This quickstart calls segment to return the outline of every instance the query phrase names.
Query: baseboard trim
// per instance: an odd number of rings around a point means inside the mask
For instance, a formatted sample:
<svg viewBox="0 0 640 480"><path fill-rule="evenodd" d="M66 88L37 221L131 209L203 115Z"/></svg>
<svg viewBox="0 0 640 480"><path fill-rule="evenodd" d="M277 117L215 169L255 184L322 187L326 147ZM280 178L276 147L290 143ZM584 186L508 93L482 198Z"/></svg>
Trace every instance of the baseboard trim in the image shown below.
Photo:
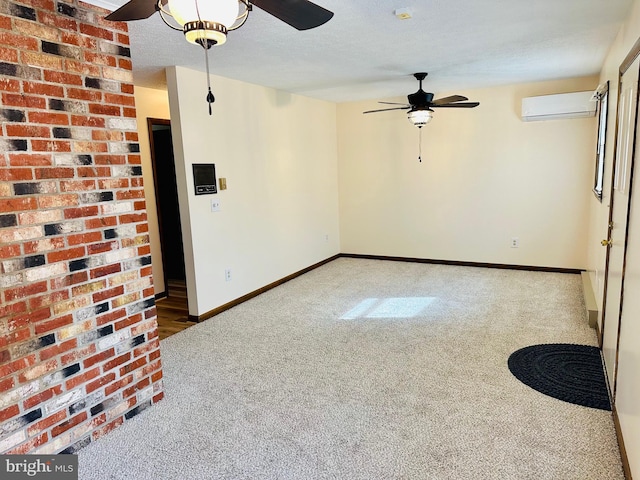
<svg viewBox="0 0 640 480"><path fill-rule="evenodd" d="M620 452L622 464L625 477L626 480L632 480L632 475L628 458L625 446L620 423L619 419L615 405L612 405L612 413L614 422L615 430Z"/></svg>
<svg viewBox="0 0 640 480"><path fill-rule="evenodd" d="M418 258L357 254L342 253L338 256L346 258L355 258L380 260L406 262L461 266L501 269L522 270L557 273L576 274L581 274L584 270L580 269L575 269L555 267L528 266L524 265L501 264L476 262Z"/></svg>
<svg viewBox="0 0 640 480"><path fill-rule="evenodd" d="M155 300L158 300L169 297L166 289L165 291L155 294Z"/></svg>
<svg viewBox="0 0 640 480"><path fill-rule="evenodd" d="M300 276L328 263L340 257L340 253L289 275L283 278L258 289L251 292L221 306L211 310L199 316L191 315L188 317L190 321L201 322L232 308L242 303Z"/></svg>

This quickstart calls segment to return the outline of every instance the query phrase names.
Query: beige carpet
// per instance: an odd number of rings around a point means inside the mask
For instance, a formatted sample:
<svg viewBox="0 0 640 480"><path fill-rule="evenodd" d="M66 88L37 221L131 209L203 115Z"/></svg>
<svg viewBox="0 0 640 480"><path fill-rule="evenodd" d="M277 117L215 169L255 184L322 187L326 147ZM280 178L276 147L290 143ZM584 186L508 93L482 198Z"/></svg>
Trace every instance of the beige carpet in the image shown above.
<svg viewBox="0 0 640 480"><path fill-rule="evenodd" d="M161 342L167 398L79 452L80 479L519 479L623 479L611 413L567 403L546 396L519 382L507 369L507 359L514 350L536 343L565 343L596 344L595 332L586 325L579 275L574 275L444 266L356 259L339 259Z"/></svg>

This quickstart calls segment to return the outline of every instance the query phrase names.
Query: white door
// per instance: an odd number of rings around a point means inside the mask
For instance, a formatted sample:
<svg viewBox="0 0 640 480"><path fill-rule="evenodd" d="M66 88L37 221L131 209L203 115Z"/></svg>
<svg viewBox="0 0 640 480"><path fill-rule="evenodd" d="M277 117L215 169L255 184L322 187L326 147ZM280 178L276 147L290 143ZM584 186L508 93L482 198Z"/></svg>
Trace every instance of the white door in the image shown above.
<svg viewBox="0 0 640 480"><path fill-rule="evenodd" d="M606 288L603 323L603 333L602 348L609 385L613 396L615 394L618 354L618 342L620 326L620 314L622 295L622 282L626 244L627 221L630 195L629 186L636 142L636 124L638 101L638 82L640 63L639 56L622 76L618 114L618 131L616 161L614 168L613 190L610 199L612 209L608 237L603 243L609 249L606 279Z"/></svg>

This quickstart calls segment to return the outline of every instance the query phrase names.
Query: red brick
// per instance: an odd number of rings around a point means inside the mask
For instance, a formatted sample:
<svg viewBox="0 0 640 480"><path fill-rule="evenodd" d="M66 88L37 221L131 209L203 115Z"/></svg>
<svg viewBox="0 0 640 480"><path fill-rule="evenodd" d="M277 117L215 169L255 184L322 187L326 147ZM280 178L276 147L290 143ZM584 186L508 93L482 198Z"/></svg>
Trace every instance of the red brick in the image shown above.
<svg viewBox="0 0 640 480"><path fill-rule="evenodd" d="M112 348L111 349L106 350L84 360L83 363L83 367L86 369L91 367L96 364L100 363L114 356L116 351Z"/></svg>
<svg viewBox="0 0 640 480"><path fill-rule="evenodd" d="M102 368L103 368L103 372L107 373L117 367L127 362L131 359L131 352L127 352L121 355L110 361L105 363Z"/></svg>
<svg viewBox="0 0 640 480"><path fill-rule="evenodd" d="M43 126L20 124L9 124L5 126L7 136L14 137L21 137L44 138L51 138L51 128Z"/></svg>
<svg viewBox="0 0 640 480"><path fill-rule="evenodd" d="M87 384L85 388L88 394L100 388L113 382L116 377L115 373L110 373L94 381Z"/></svg>
<svg viewBox="0 0 640 480"><path fill-rule="evenodd" d="M127 94L133 94L134 92L134 86L131 84L127 84L123 83L122 85L121 83L121 92Z"/></svg>
<svg viewBox="0 0 640 480"><path fill-rule="evenodd" d="M118 248L118 242L104 242L106 243L101 243L87 246L87 250L90 255L101 253L114 250Z"/></svg>
<svg viewBox="0 0 640 480"><path fill-rule="evenodd" d="M99 128L105 128L105 119L100 117L89 116L79 115L71 115L71 124L75 126L85 126Z"/></svg>
<svg viewBox="0 0 640 480"><path fill-rule="evenodd" d="M5 300L9 302L47 291L47 282L43 281L24 286L20 286L15 288L9 289L4 290Z"/></svg>
<svg viewBox="0 0 640 480"><path fill-rule="evenodd" d="M131 141L136 142L138 141L138 132L127 131L129 132L125 132L125 137L127 141ZM140 155L136 155L137 158L140 159L140 164L141 162L141 157ZM132 155L130 155L130 159L131 158L135 157Z"/></svg>
<svg viewBox="0 0 640 480"><path fill-rule="evenodd" d="M9 181L33 180L33 174L32 169L28 168L0 168L0 180Z"/></svg>
<svg viewBox="0 0 640 480"><path fill-rule="evenodd" d="M81 35L75 32L67 32L63 31L61 34L61 39L62 43L71 45L80 46L90 50L97 50L97 39Z"/></svg>
<svg viewBox="0 0 640 480"><path fill-rule="evenodd" d="M19 3L31 6L31 7L38 8L45 10L54 10L54 4L53 0L20 0L20 2Z"/></svg>
<svg viewBox="0 0 640 480"><path fill-rule="evenodd" d="M128 375L128 376L105 387L105 394L107 397L119 390L125 387L133 382L133 375Z"/></svg>
<svg viewBox="0 0 640 480"><path fill-rule="evenodd" d="M93 368L95 369L85 371L78 375L72 377L65 382L65 386L67 390L71 390L78 386L86 383L100 375L100 367Z"/></svg>
<svg viewBox="0 0 640 480"><path fill-rule="evenodd" d="M77 21L71 19L71 18L43 11L38 11L38 20L42 23L46 25L58 27L67 30L73 31L77 31L78 27Z"/></svg>
<svg viewBox="0 0 640 480"><path fill-rule="evenodd" d="M74 168L54 167L50 168L39 168L35 169L35 175L36 179L41 179L64 178L73 178L75 174Z"/></svg>
<svg viewBox="0 0 640 480"><path fill-rule="evenodd" d="M23 409L28 410L52 398L56 395L62 394L62 385L58 385L30 397L23 402ZM60 421L59 419L55 422Z"/></svg>
<svg viewBox="0 0 640 480"><path fill-rule="evenodd" d="M71 235L67 237L67 242L70 246L83 244L87 244L102 241L102 236L101 232L95 231L97 232L92 232L79 234L75 235Z"/></svg>
<svg viewBox="0 0 640 480"><path fill-rule="evenodd" d="M100 66L92 64L69 59L65 59L64 66L64 70L68 72L81 74L82 75L94 77L98 77L101 75Z"/></svg>
<svg viewBox="0 0 640 480"><path fill-rule="evenodd" d="M89 62L93 64L97 64L107 66L114 67L118 64L115 56L102 53L96 53L88 51L84 55L85 61Z"/></svg>
<svg viewBox="0 0 640 480"><path fill-rule="evenodd" d="M123 224L143 222L147 220L147 217L146 212L142 212L144 213L134 214L124 214L119 216L119 220L121 224Z"/></svg>
<svg viewBox="0 0 640 480"><path fill-rule="evenodd" d="M31 146L33 151L61 152L71 152L71 142L67 140L31 140Z"/></svg>
<svg viewBox="0 0 640 480"><path fill-rule="evenodd" d="M86 207L82 207L66 209L64 211L64 215L65 219L70 219L92 217L97 216L99 212L98 206L88 206Z"/></svg>
<svg viewBox="0 0 640 480"><path fill-rule="evenodd" d="M107 155L97 155L94 157L96 165L111 165L126 164L126 157L123 155L118 155L111 154ZM115 135L119 135L121 138L121 132L117 131L112 132L98 131L93 132L108 133ZM128 179L124 187L128 187ZM118 139L122 141L122 138Z"/></svg>
<svg viewBox="0 0 640 480"><path fill-rule="evenodd" d="M80 258L86 255L86 247L82 246L65 250L58 250L47 254L47 263L55 263L61 261Z"/></svg>
<svg viewBox="0 0 640 480"><path fill-rule="evenodd" d="M28 50L37 51L39 47L39 41L35 38L29 37L9 32L0 31L0 44L15 47L22 50Z"/></svg>
<svg viewBox="0 0 640 480"><path fill-rule="evenodd" d="M109 265L104 267L100 267L90 270L90 277L93 279L112 274L119 272L123 269L120 264Z"/></svg>
<svg viewBox="0 0 640 480"><path fill-rule="evenodd" d="M114 189L129 188L129 178L111 178L109 179L100 179L98 182L99 189Z"/></svg>
<svg viewBox="0 0 640 480"><path fill-rule="evenodd" d="M28 94L32 94L43 95L54 97L64 97L64 91L63 87L54 85L34 82L23 82L23 92Z"/></svg>
<svg viewBox="0 0 640 480"><path fill-rule="evenodd" d="M10 165L18 167L23 166L50 166L52 163L51 155L49 154L19 153L21 154L9 154Z"/></svg>
<svg viewBox="0 0 640 480"><path fill-rule="evenodd" d="M96 167L77 167L77 175L79 178L96 177L106 176L110 176L110 172L106 168Z"/></svg>
<svg viewBox="0 0 640 480"><path fill-rule="evenodd" d="M142 189L134 189L136 190L131 190L121 191L117 192L116 198L119 200L136 199L140 199L144 198L144 190Z"/></svg>
<svg viewBox="0 0 640 480"><path fill-rule="evenodd" d="M92 130L92 139L99 141L111 141L113 142L122 141L124 137L122 132L115 130ZM100 157L106 157L108 158L117 155L100 155ZM123 164L125 156L122 155L120 156L123 160Z"/></svg>
<svg viewBox="0 0 640 480"><path fill-rule="evenodd" d="M93 114L104 115L119 117L121 113L120 107L116 106L100 104L89 104L89 113Z"/></svg>
<svg viewBox="0 0 640 480"><path fill-rule="evenodd" d="M77 339L74 338L70 340L44 348L39 351L41 361L45 361L73 349L77 347Z"/></svg>
<svg viewBox="0 0 640 480"><path fill-rule="evenodd" d="M26 356L7 364L0 366L0 378L7 377L12 374L24 369L30 366L34 365L37 359L35 354L31 354Z"/></svg>
<svg viewBox="0 0 640 480"><path fill-rule="evenodd" d="M47 54L36 52L26 51L22 51L20 56L21 58L21 63L26 65L61 70L63 65L62 58L55 56Z"/></svg>
<svg viewBox="0 0 640 480"><path fill-rule="evenodd" d="M50 360L48 361L37 365L32 367L31 368L20 373L18 378L20 383L26 383L31 381L53 371L57 370L59 367L57 360Z"/></svg>
<svg viewBox="0 0 640 480"><path fill-rule="evenodd" d="M135 118L136 116L136 109L134 108L123 108L123 116L126 117L131 118Z"/></svg>
<svg viewBox="0 0 640 480"><path fill-rule="evenodd" d="M92 436L93 442L104 436L110 433L110 432L124 423L124 417L121 416L110 422L101 428L97 429L92 432Z"/></svg>
<svg viewBox="0 0 640 480"><path fill-rule="evenodd" d="M25 322L25 324L29 324L39 322L48 318L50 318L51 314L49 307L34 311L30 311L24 314L13 317L11 321L20 322Z"/></svg>
<svg viewBox="0 0 640 480"><path fill-rule="evenodd" d="M137 252L139 256L143 256L148 255L151 253L151 247L148 245L144 246L139 247Z"/></svg>
<svg viewBox="0 0 640 480"><path fill-rule="evenodd" d="M131 95L125 95L109 93L105 93L104 98L105 103L112 104L128 106L135 107L135 97Z"/></svg>
<svg viewBox="0 0 640 480"><path fill-rule="evenodd" d="M96 37L111 41L114 40L114 35L112 31L102 28L97 27L89 24L81 23L80 26L80 32L84 34L88 35L92 37Z"/></svg>
<svg viewBox="0 0 640 480"><path fill-rule="evenodd" d="M18 50L12 48L0 47L0 60L11 63L18 63Z"/></svg>
<svg viewBox="0 0 640 480"><path fill-rule="evenodd" d="M25 301L7 305L0 305L0 318L14 314L18 314L26 311L26 303ZM5 338L7 339L22 332L11 332L0 337L0 344L1 346L2 339Z"/></svg>
<svg viewBox="0 0 640 480"><path fill-rule="evenodd" d="M21 255L20 246L21 245L15 244L11 245L0 245L0 259L5 259L15 257Z"/></svg>
<svg viewBox="0 0 640 480"><path fill-rule="evenodd" d="M52 208L64 206L73 206L78 204L78 196L74 194L65 194L61 195L53 195L39 196L38 201L40 208Z"/></svg>
<svg viewBox="0 0 640 480"><path fill-rule="evenodd" d="M40 433L53 425L62 421L66 419L67 417L66 409L64 409L49 416L44 419L29 426L26 433L30 436Z"/></svg>
<svg viewBox="0 0 640 480"><path fill-rule="evenodd" d="M154 396L153 397L152 401L154 404L158 402L164 398L164 392L161 392Z"/></svg>
<svg viewBox="0 0 640 480"><path fill-rule="evenodd" d="M76 99L88 101L101 101L102 97L102 92L95 90L84 89L74 88L67 88L67 94L70 99Z"/></svg>
<svg viewBox="0 0 640 480"><path fill-rule="evenodd" d="M3 393L12 389L15 385L15 381L13 377L8 377L0 380L0 393Z"/></svg>
<svg viewBox="0 0 640 480"><path fill-rule="evenodd" d="M2 96L2 103L7 106L13 106L44 109L46 108L46 102L45 98L36 96L20 94L14 94L4 93Z"/></svg>
<svg viewBox="0 0 640 480"><path fill-rule="evenodd" d="M64 192L69 192L90 191L96 189L96 184L95 180L73 180L71 181L60 181L60 190Z"/></svg>
<svg viewBox="0 0 640 480"><path fill-rule="evenodd" d="M25 242L24 245L25 254L41 253L52 250L62 248L65 246L63 237L54 237L52 238L48 238L36 241Z"/></svg>
<svg viewBox="0 0 640 480"><path fill-rule="evenodd" d="M28 118L30 122L35 123L39 123L55 125L69 125L69 115L65 113L59 113L36 111L28 112Z"/></svg>
<svg viewBox="0 0 640 480"><path fill-rule="evenodd" d="M0 200L0 213L7 212L16 211L33 210L37 208L37 203L35 197L25 197L23 198L16 197L4 200Z"/></svg>
<svg viewBox="0 0 640 480"><path fill-rule="evenodd" d="M62 365L65 366L72 363L76 363L86 357L95 354L96 350L96 344L91 344L86 347L79 350L75 350L69 353L62 356L61 361Z"/></svg>
<svg viewBox="0 0 640 480"><path fill-rule="evenodd" d="M132 70L132 64L131 60L123 58L120 58L118 62L118 67L127 70Z"/></svg>
<svg viewBox="0 0 640 480"><path fill-rule="evenodd" d="M98 303L111 298L124 294L124 286L119 286L114 288L98 292L93 295L93 302Z"/></svg>
<svg viewBox="0 0 640 480"><path fill-rule="evenodd" d="M126 316L126 309L117 309L119 310L114 310L110 312L96 318L96 325L101 326L110 323L118 319Z"/></svg>
<svg viewBox="0 0 640 480"><path fill-rule="evenodd" d="M69 314L61 317L56 318L50 321L38 323L34 328L35 330L35 334L38 335L58 329L73 323L73 315Z"/></svg>
<svg viewBox="0 0 640 480"><path fill-rule="evenodd" d="M148 363L147 357L141 357L133 362L127 364L120 368L120 375L123 376L134 371L142 367Z"/></svg>
<svg viewBox="0 0 640 480"><path fill-rule="evenodd" d="M0 421L4 422L5 421L16 416L20 413L20 409L17 405L13 405L5 409L1 410L0 411Z"/></svg>
<svg viewBox="0 0 640 480"><path fill-rule="evenodd" d="M51 429L51 434L53 438L59 435L81 423L87 419L87 413L85 410L69 420L62 423Z"/></svg>
<svg viewBox="0 0 640 480"><path fill-rule="evenodd" d="M86 229L96 229L100 228L111 227L117 225L117 217L113 216L109 217L103 217L92 219L86 219L85 224Z"/></svg>
<svg viewBox="0 0 640 480"><path fill-rule="evenodd" d="M0 78L0 90L2 91L13 92L19 92L20 90L20 83L18 80L10 78Z"/></svg>
<svg viewBox="0 0 640 480"><path fill-rule="evenodd" d="M8 30L12 29L11 28L11 18L7 16L3 15L0 15L0 28Z"/></svg>

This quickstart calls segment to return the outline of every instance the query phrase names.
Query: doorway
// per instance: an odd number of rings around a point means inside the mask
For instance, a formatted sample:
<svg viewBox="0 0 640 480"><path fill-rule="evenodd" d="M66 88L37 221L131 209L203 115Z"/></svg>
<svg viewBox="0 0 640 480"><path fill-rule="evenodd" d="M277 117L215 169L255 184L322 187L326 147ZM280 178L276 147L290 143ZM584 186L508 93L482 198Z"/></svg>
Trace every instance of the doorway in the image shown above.
<svg viewBox="0 0 640 480"><path fill-rule="evenodd" d="M624 286L625 264L628 240L629 212L631 202L632 182L632 173L638 146L637 139L638 117L638 83L640 72L640 58L637 51L631 54L620 69L618 112L618 127L616 135L616 151L613 168L609 209L609 221L607 238L601 242L607 248L603 307L602 348L605 367L611 395L614 402L616 395L618 362Z"/></svg>
<svg viewBox="0 0 640 480"><path fill-rule="evenodd" d="M149 136L151 159L156 197L156 204L163 265L163 273L165 288L158 296L186 300L187 296L184 254L178 197L170 120L163 119L147 118Z"/></svg>

